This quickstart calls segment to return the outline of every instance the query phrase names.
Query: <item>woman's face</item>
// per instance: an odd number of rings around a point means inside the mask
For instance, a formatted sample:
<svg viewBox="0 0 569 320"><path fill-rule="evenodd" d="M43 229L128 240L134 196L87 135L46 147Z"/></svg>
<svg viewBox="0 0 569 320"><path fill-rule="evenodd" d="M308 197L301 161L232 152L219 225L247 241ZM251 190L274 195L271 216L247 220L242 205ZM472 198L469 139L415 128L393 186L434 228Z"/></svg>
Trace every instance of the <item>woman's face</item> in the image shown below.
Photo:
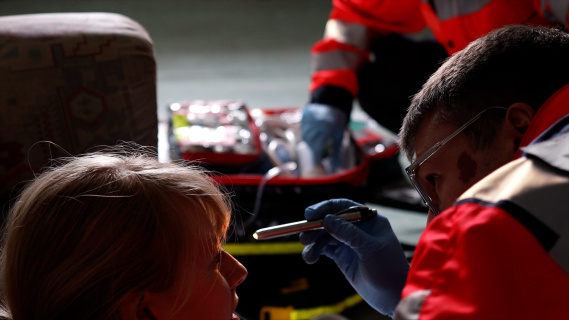
<svg viewBox="0 0 569 320"><path fill-rule="evenodd" d="M152 308L152 314L156 320L185 320L189 319L202 320L222 320L239 319L234 313L238 303L238 298L236 294L236 287L243 282L247 276L247 272L246 268L227 252L218 248L215 250L197 250L202 253L199 254L193 268L188 267L188 271L193 269L195 281L188 299L176 312L172 313L172 307L176 297L171 292L166 294L159 307Z"/></svg>
<svg viewBox="0 0 569 320"><path fill-rule="evenodd" d="M247 271L244 266L228 253L220 249L210 255L198 260L196 267L196 281L189 300L181 311L186 317L179 317L176 319L203 319L220 320L239 319L234 313L238 303L238 298L236 292L237 286L243 282L247 275Z"/></svg>

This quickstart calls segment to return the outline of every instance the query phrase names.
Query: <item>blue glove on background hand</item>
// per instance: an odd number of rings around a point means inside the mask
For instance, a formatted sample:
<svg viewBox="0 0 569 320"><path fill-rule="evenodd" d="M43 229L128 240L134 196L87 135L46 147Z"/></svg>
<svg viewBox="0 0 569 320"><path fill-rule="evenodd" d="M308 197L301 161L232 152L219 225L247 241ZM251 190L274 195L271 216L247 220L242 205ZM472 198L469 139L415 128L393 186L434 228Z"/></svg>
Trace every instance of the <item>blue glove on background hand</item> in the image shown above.
<svg viewBox="0 0 569 320"><path fill-rule="evenodd" d="M339 109L325 104L309 103L303 110L301 125L301 129L302 139L306 142L313 152L314 165L319 165L324 157L326 148L331 144L333 153L332 168L335 169L340 165L341 154L340 150L343 136L348 119L348 115Z"/></svg>
<svg viewBox="0 0 569 320"><path fill-rule="evenodd" d="M305 209L305 216L307 220L324 219L324 230L304 232L300 234L300 242L305 245L302 255L304 260L310 264L315 263L321 254L327 256L334 260L337 265L354 288L368 304L381 313L393 317L395 309L400 299L401 293L406 281L409 265L402 248L391 227L389 222L385 217L378 215L370 220L350 223L332 214L352 206L361 206L361 204L345 199L334 199L321 202Z"/></svg>

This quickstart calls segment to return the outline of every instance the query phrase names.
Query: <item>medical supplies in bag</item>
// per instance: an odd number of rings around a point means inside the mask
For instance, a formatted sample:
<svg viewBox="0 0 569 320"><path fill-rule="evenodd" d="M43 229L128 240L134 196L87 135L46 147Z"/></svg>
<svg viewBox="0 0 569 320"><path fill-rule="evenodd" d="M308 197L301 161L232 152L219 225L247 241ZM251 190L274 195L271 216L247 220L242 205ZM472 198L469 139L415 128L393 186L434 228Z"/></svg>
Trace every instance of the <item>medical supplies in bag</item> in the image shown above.
<svg viewBox="0 0 569 320"><path fill-rule="evenodd" d="M362 126L346 131L342 144L340 167L333 169L331 165L331 151L321 167L313 166L309 147L302 141L300 134L301 108L249 109L243 101L183 101L169 105L171 118L169 139L172 160L181 159L196 161L213 172L212 177L231 193L235 206L233 222L224 248L242 262L249 271L248 279L237 289L240 300L237 312L247 319L308 319L322 313L341 313L364 303L331 260L325 258L313 265L307 265L301 258L302 245L298 241L298 235L260 242L253 239L253 232L260 228L304 219L304 208L315 203L332 198L348 198L365 203L367 180L371 162L393 158L397 151L394 141L388 142L379 135Z"/></svg>

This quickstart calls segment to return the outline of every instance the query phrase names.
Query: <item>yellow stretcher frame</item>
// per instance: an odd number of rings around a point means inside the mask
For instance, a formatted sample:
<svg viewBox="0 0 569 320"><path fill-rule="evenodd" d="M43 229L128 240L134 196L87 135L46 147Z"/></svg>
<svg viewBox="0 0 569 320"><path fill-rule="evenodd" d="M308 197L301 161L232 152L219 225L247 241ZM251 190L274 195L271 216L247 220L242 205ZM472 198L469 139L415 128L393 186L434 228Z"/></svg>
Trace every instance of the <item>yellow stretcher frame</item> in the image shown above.
<svg viewBox="0 0 569 320"><path fill-rule="evenodd" d="M358 294L355 294L336 304L303 309L295 309L292 307L270 307L272 306L263 307L260 312L260 320L306 320L324 314L338 314L342 312L347 308L355 306L363 301L362 297Z"/></svg>
<svg viewBox="0 0 569 320"><path fill-rule="evenodd" d="M302 309L294 309L291 305L290 307L268 306L262 307L260 311L260 320L306 320L324 314L337 314L342 312L346 309L354 306L362 302L363 298L357 293L335 304ZM223 249L234 256L267 255L290 254L300 254L305 246L299 242L271 242L267 243L238 243L224 244Z"/></svg>

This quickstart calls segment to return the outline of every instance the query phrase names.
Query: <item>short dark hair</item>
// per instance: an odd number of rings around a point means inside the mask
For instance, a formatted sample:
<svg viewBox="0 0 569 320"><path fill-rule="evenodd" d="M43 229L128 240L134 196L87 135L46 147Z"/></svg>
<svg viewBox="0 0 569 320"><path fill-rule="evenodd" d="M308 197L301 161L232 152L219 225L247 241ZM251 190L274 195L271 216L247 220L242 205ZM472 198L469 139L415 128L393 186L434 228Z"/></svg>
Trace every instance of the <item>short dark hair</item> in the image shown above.
<svg viewBox="0 0 569 320"><path fill-rule="evenodd" d="M536 110L555 92L569 82L569 35L563 30L544 27L534 27L518 25L511 25L496 30L474 41L461 51L448 58L445 62L428 80L413 98L400 131L400 147L410 160L413 156L415 147L415 137L419 127L425 117L431 114L435 115L435 120L459 126L466 122L477 113L489 107L496 106L508 107L517 102L523 102L530 105ZM493 141L497 128L503 120L503 113L493 112L484 115L484 121L478 121L464 131L475 148L484 148Z"/></svg>

